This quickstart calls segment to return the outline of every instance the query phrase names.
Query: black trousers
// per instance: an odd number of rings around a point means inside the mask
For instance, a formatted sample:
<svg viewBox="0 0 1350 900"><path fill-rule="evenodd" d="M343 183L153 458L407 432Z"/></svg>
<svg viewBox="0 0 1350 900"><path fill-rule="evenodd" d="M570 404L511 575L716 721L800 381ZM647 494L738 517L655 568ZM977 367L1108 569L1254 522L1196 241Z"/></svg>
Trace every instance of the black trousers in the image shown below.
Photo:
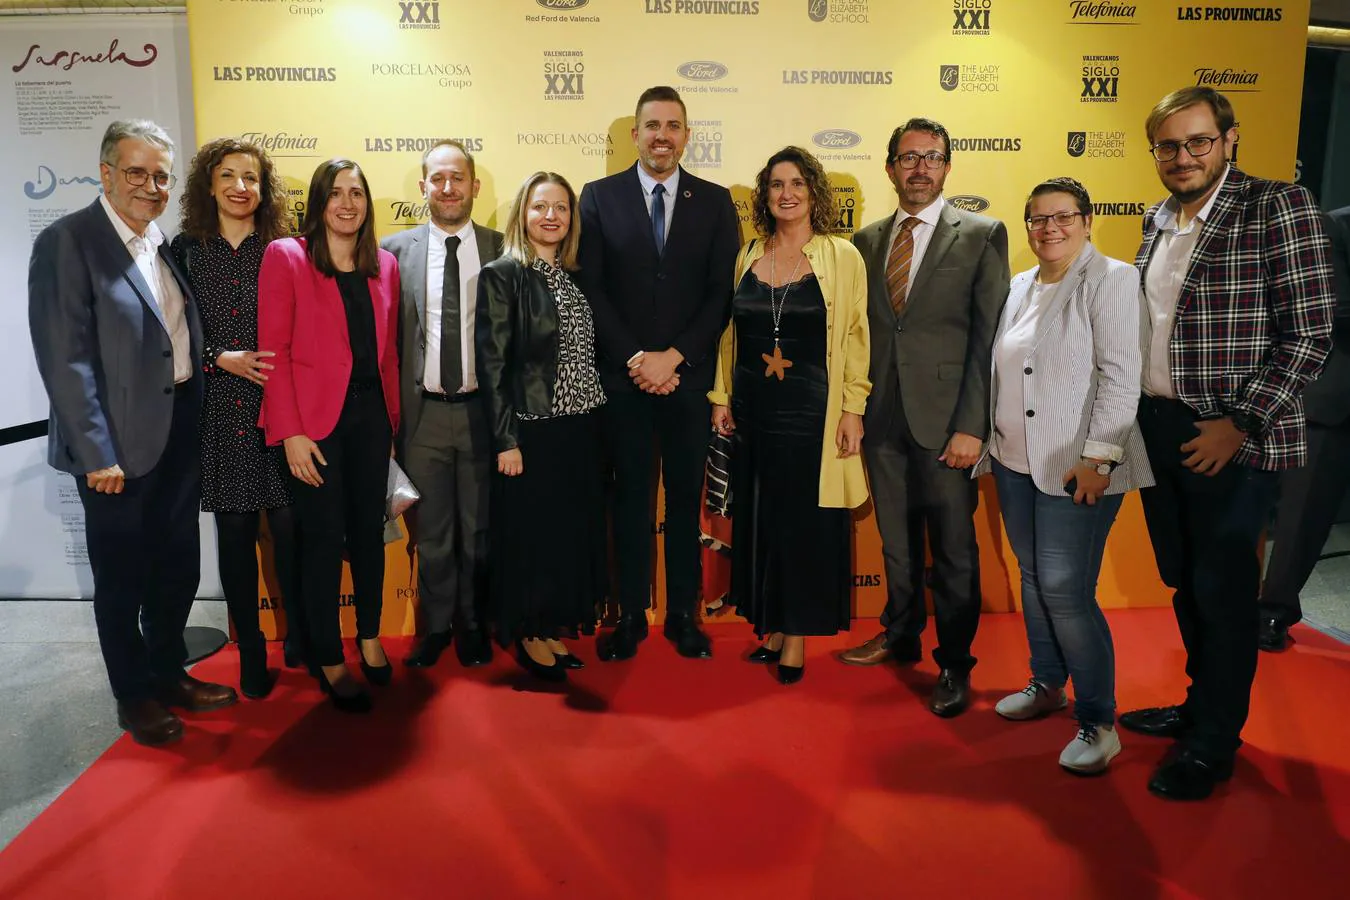
<svg viewBox="0 0 1350 900"><path fill-rule="evenodd" d="M939 666L967 673L977 662L970 652L978 625L981 603L979 556L974 520L979 495L969 469L952 469L938 459L942 451L926 449L915 442L902 409L898 405L888 433L866 436L863 445L883 548L888 597L881 622L888 635L888 644L918 635L927 619L923 600L922 533L918 528L925 524L933 558L934 615L938 641L933 657Z"/></svg>
<svg viewBox="0 0 1350 900"><path fill-rule="evenodd" d="M1180 401L1144 396L1140 402L1138 419L1157 484L1140 492L1150 536L1161 579L1174 590L1173 607L1187 655L1186 673L1191 682L1184 705L1191 726L1183 740L1188 747L1213 760L1230 759L1241 744L1240 734L1248 715L1251 689L1257 666L1259 562L1257 546L1274 497L1278 474L1231 463L1214 477L1193 473L1184 466L1180 446L1197 435L1194 413Z"/></svg>
<svg viewBox="0 0 1350 900"><path fill-rule="evenodd" d="M260 625L258 602L258 567L256 550L262 513L256 511L215 513L220 580L239 645L260 647L264 640ZM268 530L272 538L275 567L285 610L288 641L298 634L300 648L307 646L307 626L297 580L298 560L293 507L287 506L266 510Z"/></svg>
<svg viewBox="0 0 1350 900"><path fill-rule="evenodd" d="M87 547L94 578L94 609L99 640L113 694L121 702L153 696L157 681L181 677L186 656L183 633L199 582L200 566L199 523L200 473L197 438L201 396L194 379L175 389L172 420L165 448L153 470L142 476L126 479L122 494L100 494L90 489L83 474L75 479L85 513Z"/></svg>
<svg viewBox="0 0 1350 900"><path fill-rule="evenodd" d="M1307 433L1308 465L1282 472L1279 477L1279 498L1273 534L1273 548L1269 559L1260 605L1260 616L1275 618L1285 625L1295 625L1302 617L1300 593L1319 559L1350 482L1350 422L1330 427L1309 423Z"/></svg>
<svg viewBox="0 0 1350 900"><path fill-rule="evenodd" d="M611 391L603 410L605 438L614 476L612 495L612 527L619 586L619 606L622 614L635 615L651 605L654 558L653 530L657 479L661 477L665 491L664 551L668 613L693 613L701 584L701 547L699 541L699 511L712 413L705 394L682 386L669 395L658 396L627 389Z"/></svg>
<svg viewBox="0 0 1350 900"><path fill-rule="evenodd" d="M309 623L310 661L320 667L343 663L340 624L340 586L344 549L351 568L358 637L365 639L379 636L383 594L384 562L383 525L392 433L379 385L349 393L334 432L316 442L328 465L318 467L323 484L315 488L292 477L291 486L300 532L300 589Z"/></svg>

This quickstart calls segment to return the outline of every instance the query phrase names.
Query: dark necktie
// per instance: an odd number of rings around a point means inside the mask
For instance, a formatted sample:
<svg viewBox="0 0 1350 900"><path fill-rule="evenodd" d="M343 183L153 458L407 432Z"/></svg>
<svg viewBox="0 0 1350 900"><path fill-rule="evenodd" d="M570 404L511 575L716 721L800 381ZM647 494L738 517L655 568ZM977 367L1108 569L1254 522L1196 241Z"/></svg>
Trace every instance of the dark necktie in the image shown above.
<svg viewBox="0 0 1350 900"><path fill-rule="evenodd" d="M463 385L462 374L460 295L460 272L457 250L461 239L457 236L450 236L445 241L446 255L444 269L442 294L440 360L442 389L448 394L457 393Z"/></svg>
<svg viewBox="0 0 1350 900"><path fill-rule="evenodd" d="M655 245L658 256L662 254L665 240L665 219L666 215L664 198L665 190L663 185L657 183L652 192L652 226Z"/></svg>

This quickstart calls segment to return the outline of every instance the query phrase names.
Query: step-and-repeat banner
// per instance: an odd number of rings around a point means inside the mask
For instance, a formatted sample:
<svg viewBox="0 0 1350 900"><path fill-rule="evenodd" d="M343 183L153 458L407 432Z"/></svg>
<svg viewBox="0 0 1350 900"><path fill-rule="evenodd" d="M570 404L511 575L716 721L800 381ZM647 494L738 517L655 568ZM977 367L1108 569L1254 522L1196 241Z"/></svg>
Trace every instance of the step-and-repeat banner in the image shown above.
<svg viewBox="0 0 1350 900"><path fill-rule="evenodd" d="M338 155L355 158L369 174L380 236L426 220L417 185L421 152L441 137L459 138L475 152L482 189L473 218L500 228L520 180L538 168L560 171L577 186L632 165L636 157L629 133L635 99L647 85L673 84L687 103L691 135L683 163L693 172L731 187L748 237L750 185L766 157L786 144L804 145L828 164L838 209L836 231L843 236L895 210L895 196L884 170L886 140L895 126L914 114L937 118L954 136L948 201L1008 221L1015 273L1033 264L1020 221L1026 192L1042 178L1070 174L1086 184L1096 204L1094 239L1106 253L1130 261L1138 243L1141 214L1161 193L1141 123L1164 93L1183 85L1209 84L1230 94L1242 125L1240 164L1251 173L1284 179L1293 177L1308 8L1307 0L1211 0L1203 5L1075 0L405 0L193 0L188 9L198 136L243 135L262 142L278 160L299 214L309 176L320 161ZM1113 532L1098 593L1106 606L1165 604L1136 497L1129 499ZM1001 531L992 484L982 484L979 523L986 609L1015 608L1017 568ZM857 522L855 613L878 615L885 592L879 540L870 515ZM410 629L415 592L410 557L398 543L389 547L386 630Z"/></svg>

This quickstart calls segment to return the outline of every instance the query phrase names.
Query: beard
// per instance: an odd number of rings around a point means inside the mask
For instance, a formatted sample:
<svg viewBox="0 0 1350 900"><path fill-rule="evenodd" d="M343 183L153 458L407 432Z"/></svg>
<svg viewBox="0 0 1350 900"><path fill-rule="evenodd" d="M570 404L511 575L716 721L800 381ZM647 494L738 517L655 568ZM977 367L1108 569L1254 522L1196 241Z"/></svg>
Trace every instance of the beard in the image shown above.
<svg viewBox="0 0 1350 900"><path fill-rule="evenodd" d="M1181 190L1168 185L1170 191L1177 201L1184 204L1193 202L1200 199L1210 192L1219 181L1224 171L1222 166L1211 172L1205 172L1204 177L1199 185L1191 189Z"/></svg>

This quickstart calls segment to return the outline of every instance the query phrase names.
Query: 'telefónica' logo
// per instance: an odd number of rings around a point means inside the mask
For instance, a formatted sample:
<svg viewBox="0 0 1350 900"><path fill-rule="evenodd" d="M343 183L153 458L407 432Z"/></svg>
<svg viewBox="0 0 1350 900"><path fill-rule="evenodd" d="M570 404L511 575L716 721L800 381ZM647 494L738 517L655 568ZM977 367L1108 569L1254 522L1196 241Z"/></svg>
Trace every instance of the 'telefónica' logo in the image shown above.
<svg viewBox="0 0 1350 900"><path fill-rule="evenodd" d="M691 169L718 169L722 167L723 153L723 124L721 120L690 120L688 124L688 139L682 159L682 163Z"/></svg>
<svg viewBox="0 0 1350 900"><path fill-rule="evenodd" d="M440 0L395 0L399 9L398 26L400 30L437 30L441 29L440 18Z"/></svg>
<svg viewBox="0 0 1350 900"><path fill-rule="evenodd" d="M243 132L240 139L259 145L272 156L278 158L316 158L320 157L318 138L302 134L293 134L283 131L277 132Z"/></svg>
<svg viewBox="0 0 1350 900"><path fill-rule="evenodd" d="M939 83L942 89L949 92L958 91L968 93L990 93L999 91L1000 65L969 65L945 64L940 66Z"/></svg>
<svg viewBox="0 0 1350 900"><path fill-rule="evenodd" d="M579 50L545 50L544 55L543 75L545 82L544 99L550 101L584 100L585 65L582 59L584 53Z"/></svg>
<svg viewBox="0 0 1350 900"><path fill-rule="evenodd" d="M760 0L644 0L646 13L661 15L732 16L757 16L760 12Z"/></svg>
<svg viewBox="0 0 1350 900"><path fill-rule="evenodd" d="M1197 67L1194 71L1197 85L1209 87L1228 93L1245 92L1252 93L1261 91L1259 85L1260 73L1242 69L1203 67Z"/></svg>
<svg viewBox="0 0 1350 900"><path fill-rule="evenodd" d="M1122 159L1126 157L1126 131L1071 131L1067 132L1066 151L1071 158L1109 158Z"/></svg>
<svg viewBox="0 0 1350 900"><path fill-rule="evenodd" d="M823 70L794 69L796 70L782 70L782 83L797 86L811 85L826 86L868 86L891 85L894 80L893 70Z"/></svg>
<svg viewBox="0 0 1350 900"><path fill-rule="evenodd" d="M1070 14L1069 24L1088 25L1100 24L1109 25L1132 25L1139 24L1135 21L1138 7L1132 4L1117 2L1102 2L1102 0L1067 0Z"/></svg>
<svg viewBox="0 0 1350 900"><path fill-rule="evenodd" d="M1082 89L1080 95L1080 103L1113 103L1119 101L1120 57L1115 55L1084 55L1082 59L1081 73Z"/></svg>
<svg viewBox="0 0 1350 900"><path fill-rule="evenodd" d="M824 22L840 24L867 24L869 20L869 0L807 0L807 15L810 21L819 23Z"/></svg>
<svg viewBox="0 0 1350 900"><path fill-rule="evenodd" d="M991 34L991 21L992 0L952 0L953 6L954 20L952 35L972 35L987 36Z"/></svg>
<svg viewBox="0 0 1350 900"><path fill-rule="evenodd" d="M288 82L292 83L315 82L333 82L338 80L336 67L253 66L214 66L213 71L214 81L247 82Z"/></svg>
<svg viewBox="0 0 1350 900"><path fill-rule="evenodd" d="M989 209L990 203L986 198L975 195L954 195L956 196L947 197L946 201L958 209L969 212L979 213Z"/></svg>
<svg viewBox="0 0 1350 900"><path fill-rule="evenodd" d="M1241 23L1260 22L1272 23L1283 21L1283 8L1275 6L1242 4L1225 6L1177 6L1177 20L1190 23L1237 22Z"/></svg>
<svg viewBox="0 0 1350 900"><path fill-rule="evenodd" d="M416 62L372 63L370 67L370 75L385 78L394 78L399 77L433 79L439 87L461 89L473 86L471 64L449 61L441 62Z"/></svg>

